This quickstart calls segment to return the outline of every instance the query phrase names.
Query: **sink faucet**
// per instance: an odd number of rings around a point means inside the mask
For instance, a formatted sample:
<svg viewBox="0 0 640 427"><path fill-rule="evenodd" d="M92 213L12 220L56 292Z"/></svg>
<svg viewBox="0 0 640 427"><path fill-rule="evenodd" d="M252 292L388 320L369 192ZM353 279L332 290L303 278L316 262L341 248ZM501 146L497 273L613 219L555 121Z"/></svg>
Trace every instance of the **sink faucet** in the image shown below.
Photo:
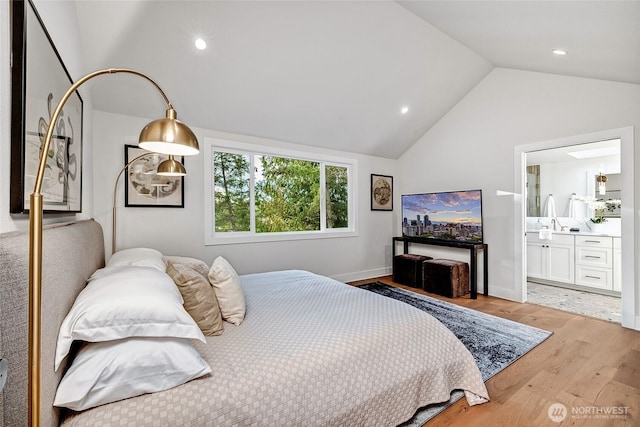
<svg viewBox="0 0 640 427"><path fill-rule="evenodd" d="M558 227L563 228L557 219L558 218L552 218L551 220L552 228L554 231L558 231Z"/></svg>

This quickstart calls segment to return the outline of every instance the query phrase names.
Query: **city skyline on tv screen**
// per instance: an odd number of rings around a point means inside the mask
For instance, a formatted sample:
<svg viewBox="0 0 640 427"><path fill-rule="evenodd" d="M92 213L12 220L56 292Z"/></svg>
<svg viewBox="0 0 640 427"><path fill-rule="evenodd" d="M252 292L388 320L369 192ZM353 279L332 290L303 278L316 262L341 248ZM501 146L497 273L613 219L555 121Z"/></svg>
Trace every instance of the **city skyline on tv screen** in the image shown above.
<svg viewBox="0 0 640 427"><path fill-rule="evenodd" d="M402 196L403 236L433 238L447 240L482 242L482 214L481 207L482 201L481 190L415 194Z"/></svg>

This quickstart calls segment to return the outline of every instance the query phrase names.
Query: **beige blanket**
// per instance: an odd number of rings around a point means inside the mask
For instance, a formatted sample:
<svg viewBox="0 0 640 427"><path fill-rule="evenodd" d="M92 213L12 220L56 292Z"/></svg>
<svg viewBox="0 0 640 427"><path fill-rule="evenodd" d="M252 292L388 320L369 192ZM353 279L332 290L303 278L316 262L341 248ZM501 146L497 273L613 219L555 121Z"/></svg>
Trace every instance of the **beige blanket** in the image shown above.
<svg viewBox="0 0 640 427"><path fill-rule="evenodd" d="M240 276L247 302L247 317L240 326L225 324L225 331L221 336L207 337L207 344L194 343L213 369L212 374L167 391L145 395L95 408L66 418L65 426L97 425L166 426L347 426L368 425L393 426L411 418L418 408L430 403L447 401L453 389L463 389L470 405L488 401L487 391L472 356L460 341L435 318L409 305L314 274L301 271L285 271Z"/></svg>

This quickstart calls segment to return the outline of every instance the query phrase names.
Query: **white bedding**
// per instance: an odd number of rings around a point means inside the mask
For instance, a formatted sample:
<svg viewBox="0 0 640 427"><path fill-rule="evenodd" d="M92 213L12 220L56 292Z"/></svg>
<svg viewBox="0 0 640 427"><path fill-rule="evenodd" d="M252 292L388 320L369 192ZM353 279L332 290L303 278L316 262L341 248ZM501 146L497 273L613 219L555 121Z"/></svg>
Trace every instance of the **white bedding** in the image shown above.
<svg viewBox="0 0 640 427"><path fill-rule="evenodd" d="M487 402L488 393L472 356L460 341L435 318L409 305L314 274L301 271L282 271L240 276L247 304L246 318L239 327L225 322L225 332L219 336L207 337L207 343L193 342L211 367L211 374L167 391L144 395L73 414L64 421L65 426L95 425L168 426L291 426L368 425L393 426L411 418L418 407L448 400L451 390L463 389L470 405Z"/></svg>

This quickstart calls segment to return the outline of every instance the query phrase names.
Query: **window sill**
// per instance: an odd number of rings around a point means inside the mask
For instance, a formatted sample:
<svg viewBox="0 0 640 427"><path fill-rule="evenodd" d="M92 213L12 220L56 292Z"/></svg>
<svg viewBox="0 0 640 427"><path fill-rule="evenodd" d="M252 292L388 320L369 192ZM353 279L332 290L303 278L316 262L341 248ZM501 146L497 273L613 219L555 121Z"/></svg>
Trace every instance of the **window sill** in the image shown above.
<svg viewBox="0 0 640 427"><path fill-rule="evenodd" d="M358 237L358 233L354 230L344 230L346 231L316 232L298 232L276 233L270 233L262 235L258 235L239 233L222 233L209 237L205 241L205 246L211 246L231 244L240 244L287 241L306 240L333 238Z"/></svg>

